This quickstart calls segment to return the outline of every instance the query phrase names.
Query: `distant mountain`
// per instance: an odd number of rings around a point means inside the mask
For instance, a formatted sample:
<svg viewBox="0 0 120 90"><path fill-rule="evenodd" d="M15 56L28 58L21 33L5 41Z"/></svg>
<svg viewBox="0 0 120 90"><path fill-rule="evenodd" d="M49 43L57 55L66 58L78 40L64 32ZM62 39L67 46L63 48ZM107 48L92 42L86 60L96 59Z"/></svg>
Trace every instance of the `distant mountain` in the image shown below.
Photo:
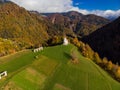
<svg viewBox="0 0 120 90"><path fill-rule="evenodd" d="M120 16L119 18L112 22L97 30L88 36L84 38L83 37L83 41L89 44L95 51L99 52L99 54L103 57L105 56L109 59L114 61L112 62L119 62L120 64Z"/></svg>
<svg viewBox="0 0 120 90"><path fill-rule="evenodd" d="M93 32L97 29L101 27L110 22L110 21L102 17L90 14L91 15L84 15L75 11L69 11L71 12L63 13L47 13L43 15L46 15L49 20L54 24L56 24L69 29L73 31L80 37L82 37L88 35Z"/></svg>

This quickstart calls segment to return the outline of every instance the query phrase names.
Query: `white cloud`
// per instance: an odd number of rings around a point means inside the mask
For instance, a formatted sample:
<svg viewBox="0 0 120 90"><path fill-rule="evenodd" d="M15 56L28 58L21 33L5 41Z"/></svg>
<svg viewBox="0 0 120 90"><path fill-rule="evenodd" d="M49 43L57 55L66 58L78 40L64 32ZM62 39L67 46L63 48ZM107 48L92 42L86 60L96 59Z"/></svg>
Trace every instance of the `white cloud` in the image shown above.
<svg viewBox="0 0 120 90"><path fill-rule="evenodd" d="M72 0L10 0L16 3L21 6L22 6L28 10L36 10L43 13L44 12L65 12L73 7L72 4Z"/></svg>
<svg viewBox="0 0 120 90"><path fill-rule="evenodd" d="M120 16L120 9L118 10L104 10L106 11L100 10L94 10L89 13L94 14L105 17L106 18L118 18L116 17Z"/></svg>
<svg viewBox="0 0 120 90"><path fill-rule="evenodd" d="M76 11L81 13L85 15L89 14L90 12L88 10L84 9L80 9L77 7L73 7L67 11Z"/></svg>
<svg viewBox="0 0 120 90"><path fill-rule="evenodd" d="M77 11L84 14L94 14L108 18L109 17L116 17L120 16L120 9L115 11L111 10L104 10L106 11L100 10L95 10L89 11L85 9L80 9L77 7L73 6L73 1L71 0L10 0L25 8L28 10L35 10L40 12L41 13L56 12L65 12L70 11L72 10Z"/></svg>

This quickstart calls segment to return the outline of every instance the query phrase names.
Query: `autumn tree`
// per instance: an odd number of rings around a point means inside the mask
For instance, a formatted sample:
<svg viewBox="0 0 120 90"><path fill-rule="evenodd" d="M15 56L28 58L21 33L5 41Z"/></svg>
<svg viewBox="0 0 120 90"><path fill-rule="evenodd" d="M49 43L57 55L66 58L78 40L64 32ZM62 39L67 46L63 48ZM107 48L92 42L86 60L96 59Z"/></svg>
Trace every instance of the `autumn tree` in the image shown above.
<svg viewBox="0 0 120 90"><path fill-rule="evenodd" d="M116 73L117 71L119 66L117 62L116 64L113 64L112 72Z"/></svg>
<svg viewBox="0 0 120 90"><path fill-rule="evenodd" d="M107 66L107 70L110 70L111 71L113 67L113 63L110 61L108 61Z"/></svg>
<svg viewBox="0 0 120 90"><path fill-rule="evenodd" d="M48 45L57 45L63 43L63 38L60 36L56 36L52 37L52 38L48 40Z"/></svg>
<svg viewBox="0 0 120 90"><path fill-rule="evenodd" d="M100 58L98 53L96 51L94 54L94 59L93 59L95 63L100 64L102 62L101 58Z"/></svg>
<svg viewBox="0 0 120 90"><path fill-rule="evenodd" d="M0 38L0 56L4 56L4 55L16 52L18 49L19 51L19 48L16 43L10 40L6 39L4 39Z"/></svg>
<svg viewBox="0 0 120 90"><path fill-rule="evenodd" d="M80 47L80 41L76 38L75 37L72 41L72 43L78 47Z"/></svg>
<svg viewBox="0 0 120 90"><path fill-rule="evenodd" d="M120 80L120 66L119 66L115 74L117 78L119 78Z"/></svg>
<svg viewBox="0 0 120 90"><path fill-rule="evenodd" d="M105 57L104 56L102 63L103 65L107 65L108 61L109 60Z"/></svg>
<svg viewBox="0 0 120 90"><path fill-rule="evenodd" d="M81 42L80 41L80 45L79 49L83 56L88 58L92 60L94 59L94 52L88 44L85 44Z"/></svg>

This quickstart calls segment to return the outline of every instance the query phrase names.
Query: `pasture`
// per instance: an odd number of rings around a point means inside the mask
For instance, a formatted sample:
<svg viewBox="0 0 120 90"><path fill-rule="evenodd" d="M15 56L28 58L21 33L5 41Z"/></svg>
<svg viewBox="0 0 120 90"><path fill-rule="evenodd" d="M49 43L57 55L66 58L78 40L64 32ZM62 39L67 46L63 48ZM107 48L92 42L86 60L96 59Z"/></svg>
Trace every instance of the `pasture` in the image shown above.
<svg viewBox="0 0 120 90"><path fill-rule="evenodd" d="M7 77L3 77L0 81L0 88L3 90L120 90L120 83L119 83L109 76L109 74L108 74L97 65L90 60L82 56L78 51L76 47L70 44L70 45L67 46L61 45L50 47L46 47L42 50L44 51L37 52L35 53L30 50L23 51L15 54L0 58L0 71L8 71L8 75ZM74 50L79 59L79 63L75 64L71 62L71 50ZM34 57L38 56L37 57L37 58Z"/></svg>

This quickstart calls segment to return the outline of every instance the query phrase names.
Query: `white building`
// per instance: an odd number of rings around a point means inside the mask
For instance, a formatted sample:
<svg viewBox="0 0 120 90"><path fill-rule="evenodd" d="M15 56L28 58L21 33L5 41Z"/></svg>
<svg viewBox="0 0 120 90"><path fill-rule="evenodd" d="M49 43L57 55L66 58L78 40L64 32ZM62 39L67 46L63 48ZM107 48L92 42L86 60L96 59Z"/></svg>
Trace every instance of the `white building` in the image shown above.
<svg viewBox="0 0 120 90"><path fill-rule="evenodd" d="M43 47L41 47L34 49L33 52L38 52L43 50Z"/></svg>
<svg viewBox="0 0 120 90"><path fill-rule="evenodd" d="M0 79L3 77L7 76L7 71L3 71L5 72L0 73Z"/></svg>
<svg viewBox="0 0 120 90"><path fill-rule="evenodd" d="M63 41L63 45L68 45L69 43L66 37L65 37Z"/></svg>

